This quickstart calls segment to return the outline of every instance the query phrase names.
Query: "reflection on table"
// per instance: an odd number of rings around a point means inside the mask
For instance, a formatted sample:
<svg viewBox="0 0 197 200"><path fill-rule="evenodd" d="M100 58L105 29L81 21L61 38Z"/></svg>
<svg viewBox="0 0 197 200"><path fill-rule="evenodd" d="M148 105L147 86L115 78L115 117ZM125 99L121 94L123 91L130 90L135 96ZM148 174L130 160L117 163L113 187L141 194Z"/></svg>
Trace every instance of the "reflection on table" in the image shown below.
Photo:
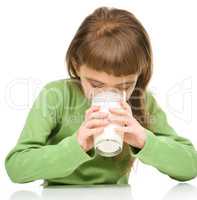
<svg viewBox="0 0 197 200"><path fill-rule="evenodd" d="M197 200L197 188L194 186L187 183L180 183L178 184L167 192L162 200Z"/></svg>
<svg viewBox="0 0 197 200"><path fill-rule="evenodd" d="M72 200L103 200L110 200L108 199L118 200L122 199L127 200L133 200L131 192L131 187L128 183L128 185L87 185L83 186L79 185L75 186L70 185L66 186L53 186L42 189L41 195L39 195L30 191L20 191L16 192L11 196L10 200L36 200L40 199L45 200L67 200L65 199Z"/></svg>
<svg viewBox="0 0 197 200"><path fill-rule="evenodd" d="M107 200L111 199L116 200L134 200L133 197L131 187L130 185L96 185L92 185L80 186L82 185L75 186L69 185L67 186L56 186L44 188L41 189L40 194L32 191L17 191L12 194L9 200L68 200L103 200ZM191 184L185 183L179 183L168 191L164 196L161 200L197 200L197 188Z"/></svg>

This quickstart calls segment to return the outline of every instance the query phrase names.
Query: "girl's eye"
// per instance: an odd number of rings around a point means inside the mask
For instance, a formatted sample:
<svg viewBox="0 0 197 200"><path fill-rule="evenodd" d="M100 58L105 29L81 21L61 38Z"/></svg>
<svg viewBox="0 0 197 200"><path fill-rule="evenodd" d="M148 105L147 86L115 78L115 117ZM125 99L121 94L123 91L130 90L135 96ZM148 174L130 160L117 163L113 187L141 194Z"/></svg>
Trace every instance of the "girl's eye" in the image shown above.
<svg viewBox="0 0 197 200"><path fill-rule="evenodd" d="M126 85L128 86L124 86L118 89L123 90L127 90L132 89L136 86L134 85L128 85L130 86Z"/></svg>
<svg viewBox="0 0 197 200"><path fill-rule="evenodd" d="M102 88L103 86L91 84L92 87L97 88Z"/></svg>
<svg viewBox="0 0 197 200"><path fill-rule="evenodd" d="M102 88L104 86L91 84L92 87L95 88ZM127 87L125 88L117 88L120 90L127 90L131 87Z"/></svg>
<svg viewBox="0 0 197 200"><path fill-rule="evenodd" d="M123 88L117 88L120 90L127 90L131 87L124 87L126 88L121 87Z"/></svg>

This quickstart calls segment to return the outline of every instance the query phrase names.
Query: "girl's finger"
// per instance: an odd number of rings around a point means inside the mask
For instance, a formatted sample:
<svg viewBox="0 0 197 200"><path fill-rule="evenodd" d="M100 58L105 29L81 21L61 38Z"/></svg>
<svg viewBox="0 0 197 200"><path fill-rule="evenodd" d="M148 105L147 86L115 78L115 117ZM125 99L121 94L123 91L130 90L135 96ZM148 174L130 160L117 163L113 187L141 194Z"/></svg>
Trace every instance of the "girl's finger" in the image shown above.
<svg viewBox="0 0 197 200"><path fill-rule="evenodd" d="M88 121L87 120L86 127L88 128L92 128L104 126L108 125L110 123L109 120L105 119L92 119Z"/></svg>
<svg viewBox="0 0 197 200"><path fill-rule="evenodd" d="M87 132L87 136L89 137L95 135L95 136L100 134L104 131L104 127L96 127L98 128L89 129Z"/></svg>
<svg viewBox="0 0 197 200"><path fill-rule="evenodd" d="M108 113L106 112L95 112L91 113L88 117L88 120L93 119L102 119L107 117L108 115Z"/></svg>
<svg viewBox="0 0 197 200"><path fill-rule="evenodd" d="M109 111L114 114L121 115L128 115L128 111L125 110L121 108L116 108L113 107L109 108Z"/></svg>
<svg viewBox="0 0 197 200"><path fill-rule="evenodd" d="M115 128L114 129L114 130L121 133L121 132L126 133L131 133L132 135L132 131L133 131L131 127L117 127Z"/></svg>
<svg viewBox="0 0 197 200"><path fill-rule="evenodd" d="M116 123L122 126L127 126L132 123L130 123L130 118L128 117L121 117L123 116L119 117L114 117L112 116L108 119L110 119L110 122Z"/></svg>
<svg viewBox="0 0 197 200"><path fill-rule="evenodd" d="M85 116L86 121L88 119L90 114L99 110L100 108L100 106L91 106L87 111L86 109Z"/></svg>

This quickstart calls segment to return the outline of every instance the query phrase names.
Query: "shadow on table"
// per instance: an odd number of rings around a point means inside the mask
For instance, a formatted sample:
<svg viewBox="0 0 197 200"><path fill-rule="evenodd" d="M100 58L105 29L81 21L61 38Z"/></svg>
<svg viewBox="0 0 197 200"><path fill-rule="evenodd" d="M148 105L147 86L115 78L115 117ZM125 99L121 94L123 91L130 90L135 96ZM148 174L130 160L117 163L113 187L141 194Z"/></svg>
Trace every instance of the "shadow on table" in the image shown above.
<svg viewBox="0 0 197 200"><path fill-rule="evenodd" d="M197 187L194 186L190 184L186 183L180 183L178 184L172 188L167 192L162 200L196 200L197 198Z"/></svg>
<svg viewBox="0 0 197 200"><path fill-rule="evenodd" d="M68 200L101 200L99 199L106 200L112 199L115 200L134 200L132 196L131 186L129 185L124 185L120 186L114 185L102 185L76 186L69 185L67 186L57 186L49 187L42 189L41 194L41 195L37 194L36 192L28 191L17 191L12 194L9 200ZM179 183L168 191L165 195L162 200L196 200L197 198L197 187L187 183Z"/></svg>
<svg viewBox="0 0 197 200"><path fill-rule="evenodd" d="M67 200L65 199L72 200L101 200L99 199L106 200L112 199L114 200L118 200L122 199L127 200L133 200L132 194L131 191L131 186L129 185L100 185L94 186L96 185L77 186L74 186L68 185L70 186L54 186L48 187L43 189L40 195L31 191L18 191L12 194L12 195L9 200Z"/></svg>

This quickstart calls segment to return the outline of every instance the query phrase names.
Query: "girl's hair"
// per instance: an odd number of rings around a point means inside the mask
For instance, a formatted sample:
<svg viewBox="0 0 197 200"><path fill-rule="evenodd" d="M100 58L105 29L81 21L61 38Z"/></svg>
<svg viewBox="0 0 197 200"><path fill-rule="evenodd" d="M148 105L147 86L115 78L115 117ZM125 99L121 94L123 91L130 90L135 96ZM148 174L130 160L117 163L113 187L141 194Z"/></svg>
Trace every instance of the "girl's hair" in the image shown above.
<svg viewBox="0 0 197 200"><path fill-rule="evenodd" d="M148 34L142 25L133 14L128 11L122 9L103 7L101 7L96 9L93 13L86 17L77 31L67 51L65 59L71 79L76 79L80 80L75 70L75 66L79 67L84 64L88 67L95 70L105 72L111 75L118 76L123 76L131 74L138 74L138 79L133 92L128 101L132 109L134 117L146 128L148 125L148 121L147 112L145 108L145 91L152 74L152 51Z"/></svg>

